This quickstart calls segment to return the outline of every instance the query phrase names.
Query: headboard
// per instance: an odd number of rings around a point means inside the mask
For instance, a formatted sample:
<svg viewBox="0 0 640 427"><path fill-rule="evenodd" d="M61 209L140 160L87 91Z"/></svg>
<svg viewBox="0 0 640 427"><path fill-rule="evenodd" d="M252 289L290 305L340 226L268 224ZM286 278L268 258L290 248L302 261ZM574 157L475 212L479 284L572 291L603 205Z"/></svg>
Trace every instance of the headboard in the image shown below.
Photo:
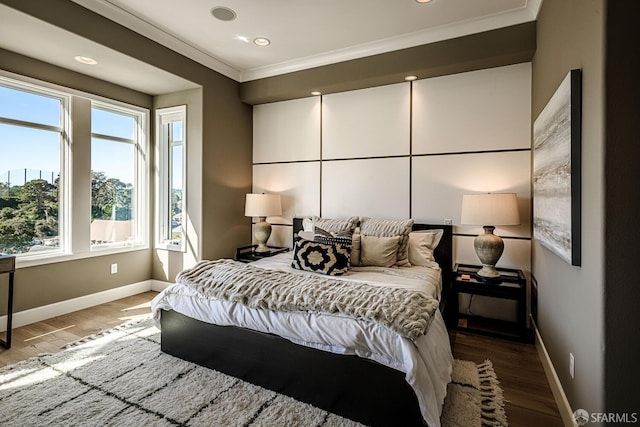
<svg viewBox="0 0 640 427"><path fill-rule="evenodd" d="M415 231L434 229L443 229L443 235L439 243L434 252L434 256L442 270L442 300L444 301L448 295L452 276L453 264L453 258L452 225L414 224L412 229ZM295 246L295 239L299 231L303 230L303 218L293 218L293 237Z"/></svg>

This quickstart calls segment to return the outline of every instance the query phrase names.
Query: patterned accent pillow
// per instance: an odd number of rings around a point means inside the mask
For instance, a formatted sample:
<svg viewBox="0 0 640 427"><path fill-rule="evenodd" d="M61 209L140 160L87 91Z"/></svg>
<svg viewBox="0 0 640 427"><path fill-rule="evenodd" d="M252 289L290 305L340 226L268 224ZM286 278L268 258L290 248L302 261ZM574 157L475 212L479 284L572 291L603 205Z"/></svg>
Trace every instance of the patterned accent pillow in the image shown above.
<svg viewBox="0 0 640 427"><path fill-rule="evenodd" d="M408 259L408 239L414 223L414 219L402 220L395 220L373 219L365 217L361 219L360 229L362 235L385 237L400 236L400 240L399 245L396 266L409 266L411 265Z"/></svg>
<svg viewBox="0 0 640 427"><path fill-rule="evenodd" d="M335 245L340 245L345 246L350 248L352 244L353 232L349 230L342 231L332 232L327 231L315 225L314 230L314 236L313 241L321 243Z"/></svg>
<svg viewBox="0 0 640 427"><path fill-rule="evenodd" d="M347 273L350 261L350 249L344 246L327 244L301 239L297 239L295 243L293 259L291 268L330 275L341 275Z"/></svg>

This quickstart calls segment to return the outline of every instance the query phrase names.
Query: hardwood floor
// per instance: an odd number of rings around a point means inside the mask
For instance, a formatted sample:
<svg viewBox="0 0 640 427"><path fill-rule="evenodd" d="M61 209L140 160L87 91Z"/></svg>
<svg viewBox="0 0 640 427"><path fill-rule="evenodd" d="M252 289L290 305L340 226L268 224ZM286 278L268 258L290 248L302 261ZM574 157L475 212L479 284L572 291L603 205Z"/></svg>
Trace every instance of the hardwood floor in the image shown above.
<svg viewBox="0 0 640 427"><path fill-rule="evenodd" d="M469 360L479 363L487 359L491 360L503 388L508 421L511 427L526 426L542 426L549 427L562 426L562 422L534 345L487 337L452 330L450 334L454 356L460 359ZM0 366L11 364L42 353L59 351L68 343L149 314L150 300L158 293L150 291L144 293L18 328L13 330L12 348L8 350L0 348Z"/></svg>
<svg viewBox="0 0 640 427"><path fill-rule="evenodd" d="M0 347L0 366L11 364L24 360L42 353L52 353L60 351L67 344L82 338L116 326L148 315L150 311L150 301L158 292L150 291L126 298L56 317L40 322L13 329L11 350Z"/></svg>
<svg viewBox="0 0 640 427"><path fill-rule="evenodd" d="M506 403L505 408L510 427L518 427L543 426L548 427L563 426L562 420L548 383L534 344L530 343L525 343L455 331L451 331L450 335L453 354L457 359L469 360L479 363L487 359L491 360L498 378L502 386Z"/></svg>

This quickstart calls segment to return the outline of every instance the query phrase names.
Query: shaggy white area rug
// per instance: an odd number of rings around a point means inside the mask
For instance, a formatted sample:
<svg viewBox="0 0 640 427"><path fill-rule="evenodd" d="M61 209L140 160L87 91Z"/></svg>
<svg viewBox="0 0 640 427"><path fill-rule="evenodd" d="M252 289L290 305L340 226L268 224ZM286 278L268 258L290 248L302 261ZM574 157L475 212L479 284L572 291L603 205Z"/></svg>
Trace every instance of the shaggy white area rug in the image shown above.
<svg viewBox="0 0 640 427"><path fill-rule="evenodd" d="M0 425L25 426L303 426L360 426L355 422L235 378L165 354L160 351L160 333L149 319L137 323L116 328L86 339L59 353L43 355L0 369ZM507 426L501 391L490 361L480 364L456 360L441 420L444 427Z"/></svg>

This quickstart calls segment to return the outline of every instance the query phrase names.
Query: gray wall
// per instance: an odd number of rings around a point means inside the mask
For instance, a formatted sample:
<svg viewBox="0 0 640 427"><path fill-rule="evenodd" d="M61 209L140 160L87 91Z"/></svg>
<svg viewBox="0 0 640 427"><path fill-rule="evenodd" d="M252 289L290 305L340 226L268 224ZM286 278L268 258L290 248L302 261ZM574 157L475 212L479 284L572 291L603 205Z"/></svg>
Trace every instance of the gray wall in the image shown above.
<svg viewBox="0 0 640 427"><path fill-rule="evenodd" d="M308 97L311 91L321 91L324 95L402 82L406 75L416 75L421 79L526 62L530 61L535 49L535 21L414 47L275 76L241 83L241 100L251 104L259 104Z"/></svg>
<svg viewBox="0 0 640 427"><path fill-rule="evenodd" d="M538 283L538 327L572 409L582 408L590 412L602 412L604 399L605 328L604 307L605 214L604 137L604 85L604 2L600 0L544 1L538 17L537 34L537 49L532 62L532 123L541 111L569 70L579 68L583 70L582 189L582 267L572 267L534 240L532 246L532 273ZM569 376L569 351L575 356L575 380Z"/></svg>
<svg viewBox="0 0 640 427"><path fill-rule="evenodd" d="M244 216L244 196L251 191L251 156L252 109L239 100L239 84L144 37L67 0L30 1L14 0L0 0L3 4L157 67L200 85L202 89L202 155L199 161L203 171L201 180L202 194L201 258L216 258L233 255L236 247L250 243L250 220ZM128 253L106 257L102 262L108 266L110 262L119 262L119 272L129 269L138 273L131 276L118 273L116 283L107 268L102 274L101 262L97 258L22 269L16 274L16 311L90 294L97 291L152 278L152 257L150 249L140 257ZM132 103L150 108L152 104L151 96L141 94L5 51L0 51L1 67L6 70ZM89 276L95 285L87 284ZM33 295L42 290L42 295Z"/></svg>

